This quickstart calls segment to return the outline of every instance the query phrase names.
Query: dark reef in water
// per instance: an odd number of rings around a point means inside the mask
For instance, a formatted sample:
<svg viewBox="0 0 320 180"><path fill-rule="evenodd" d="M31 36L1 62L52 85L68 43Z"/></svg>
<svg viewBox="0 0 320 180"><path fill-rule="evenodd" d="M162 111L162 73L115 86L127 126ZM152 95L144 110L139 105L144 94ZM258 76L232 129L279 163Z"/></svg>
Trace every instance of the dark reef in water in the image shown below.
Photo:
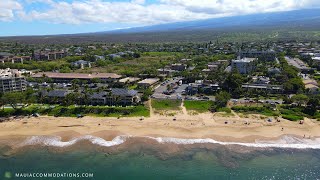
<svg viewBox="0 0 320 180"><path fill-rule="evenodd" d="M283 153L285 154L289 154L308 151L318 158L320 155L320 151L316 150L303 150L272 148L262 148L248 147L237 145L203 144L189 144L159 143L152 139L138 137L133 138L129 138L123 143L119 145L108 147L93 144L87 140L82 140L70 146L62 147L35 145L29 145L21 147L18 149L13 149L9 146L4 146L0 147L0 151L3 158L13 156L18 156L26 152L37 151L43 151L52 154L58 154L78 152L103 153L105 158L116 155L127 153L129 157L137 157L152 156L162 161L174 160L191 161L200 153L207 154L211 156L215 156L220 164L229 168L235 168L239 167L239 162L245 161L249 161L257 157L263 156L264 157L268 157Z"/></svg>
<svg viewBox="0 0 320 180"><path fill-rule="evenodd" d="M0 160L0 175L9 172L66 172L70 173L79 172L91 172L95 174L95 179L179 179L270 179L316 179L320 177L320 150L304 150L272 148L256 148L237 145L203 144L189 144L159 143L155 140L146 138L130 138L123 143L118 145L107 147L94 144L88 140L82 140L70 146L61 147L38 145L29 145L14 149L9 146L2 146L0 149L1 153Z"/></svg>

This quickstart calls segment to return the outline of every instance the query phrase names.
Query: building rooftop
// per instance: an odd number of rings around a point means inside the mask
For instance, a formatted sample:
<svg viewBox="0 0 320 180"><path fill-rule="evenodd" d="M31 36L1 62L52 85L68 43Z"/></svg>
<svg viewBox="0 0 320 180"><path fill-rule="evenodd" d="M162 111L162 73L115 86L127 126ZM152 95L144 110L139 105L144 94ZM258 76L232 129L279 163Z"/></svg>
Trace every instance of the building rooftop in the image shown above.
<svg viewBox="0 0 320 180"><path fill-rule="evenodd" d="M109 93L104 91L102 92L94 93L89 97L92 99L101 99L107 96L108 94Z"/></svg>
<svg viewBox="0 0 320 180"><path fill-rule="evenodd" d="M260 84L244 84L243 83L242 88L249 88L264 89L269 89L278 90L282 90L283 88L284 87L280 85L276 85Z"/></svg>
<svg viewBox="0 0 320 180"><path fill-rule="evenodd" d="M134 90L130 90L121 88L112 88L111 91L113 95L122 96L134 96L138 94L138 92Z"/></svg>
<svg viewBox="0 0 320 180"><path fill-rule="evenodd" d="M108 78L118 79L122 76L114 73L97 73L93 74L75 73L64 73L46 72L39 72L31 77L38 78L45 76L49 78L56 78L73 79L92 79L97 78L101 79Z"/></svg>
<svg viewBox="0 0 320 180"><path fill-rule="evenodd" d="M161 79L157 78L147 78L149 79L144 79L144 80L137 82L140 84L153 84L159 81Z"/></svg>
<svg viewBox="0 0 320 180"><path fill-rule="evenodd" d="M313 84L306 84L305 87L307 89L318 89L319 87Z"/></svg>
<svg viewBox="0 0 320 180"><path fill-rule="evenodd" d="M312 84L316 86L318 85L317 81L313 79L309 79L307 80L303 80L303 82L305 85Z"/></svg>
<svg viewBox="0 0 320 180"><path fill-rule="evenodd" d="M53 90L48 92L44 91L43 91L46 96L51 97L64 97L70 93L69 91L65 90Z"/></svg>
<svg viewBox="0 0 320 180"><path fill-rule="evenodd" d="M248 63L252 62L256 60L256 58L241 58L243 59L233 60L231 61L233 62L237 62L235 63L240 62L244 62Z"/></svg>
<svg viewBox="0 0 320 180"><path fill-rule="evenodd" d="M127 78L120 79L119 82L122 83L130 83L135 82L139 80L140 80L140 78L132 77L125 77Z"/></svg>

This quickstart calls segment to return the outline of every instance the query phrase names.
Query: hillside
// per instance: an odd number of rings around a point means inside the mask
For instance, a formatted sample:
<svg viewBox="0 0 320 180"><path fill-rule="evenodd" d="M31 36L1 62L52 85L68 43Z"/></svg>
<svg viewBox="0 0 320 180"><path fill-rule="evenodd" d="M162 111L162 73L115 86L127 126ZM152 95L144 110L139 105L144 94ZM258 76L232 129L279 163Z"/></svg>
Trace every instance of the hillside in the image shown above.
<svg viewBox="0 0 320 180"><path fill-rule="evenodd" d="M133 42L137 43L172 42L201 42L210 40L229 41L254 41L303 40L320 40L320 9L308 10L300 10L284 12L258 14L241 16L228 17L187 22L183 22L143 27L119 30L115 31L102 32L79 34L42 36L27 36L5 37L0 38L0 41L10 41L28 43L47 43L45 44L68 43L72 44L81 43L99 42L108 43L118 43Z"/></svg>

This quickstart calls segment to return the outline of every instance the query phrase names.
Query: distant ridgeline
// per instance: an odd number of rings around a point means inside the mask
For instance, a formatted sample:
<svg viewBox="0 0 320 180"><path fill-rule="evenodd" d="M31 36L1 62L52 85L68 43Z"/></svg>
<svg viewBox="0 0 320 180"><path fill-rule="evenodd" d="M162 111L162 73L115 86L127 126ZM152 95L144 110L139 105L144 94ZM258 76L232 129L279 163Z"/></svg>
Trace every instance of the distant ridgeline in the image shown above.
<svg viewBox="0 0 320 180"><path fill-rule="evenodd" d="M307 40L320 41L320 24L319 9L304 9L300 10L281 12L255 14L240 16L227 17L203 20L165 24L141 27L104 32L89 33L64 35L38 36L2 37L0 41L9 41L29 43L51 44L66 43L74 44L81 43L104 42L116 43L127 42L202 42L210 40L216 40L229 42L258 41L274 41Z"/></svg>

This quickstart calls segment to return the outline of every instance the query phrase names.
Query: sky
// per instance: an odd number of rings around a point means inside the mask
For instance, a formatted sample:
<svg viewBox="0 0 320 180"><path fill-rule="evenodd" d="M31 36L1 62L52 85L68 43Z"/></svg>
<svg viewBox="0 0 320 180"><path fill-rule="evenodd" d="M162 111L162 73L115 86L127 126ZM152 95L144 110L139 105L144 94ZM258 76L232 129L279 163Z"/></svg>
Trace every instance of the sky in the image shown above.
<svg viewBox="0 0 320 180"><path fill-rule="evenodd" d="M169 23L232 16L260 13L271 12L285 11L320 7L320 0L0 0L0 36L34 35L67 34L106 31L134 27Z"/></svg>

